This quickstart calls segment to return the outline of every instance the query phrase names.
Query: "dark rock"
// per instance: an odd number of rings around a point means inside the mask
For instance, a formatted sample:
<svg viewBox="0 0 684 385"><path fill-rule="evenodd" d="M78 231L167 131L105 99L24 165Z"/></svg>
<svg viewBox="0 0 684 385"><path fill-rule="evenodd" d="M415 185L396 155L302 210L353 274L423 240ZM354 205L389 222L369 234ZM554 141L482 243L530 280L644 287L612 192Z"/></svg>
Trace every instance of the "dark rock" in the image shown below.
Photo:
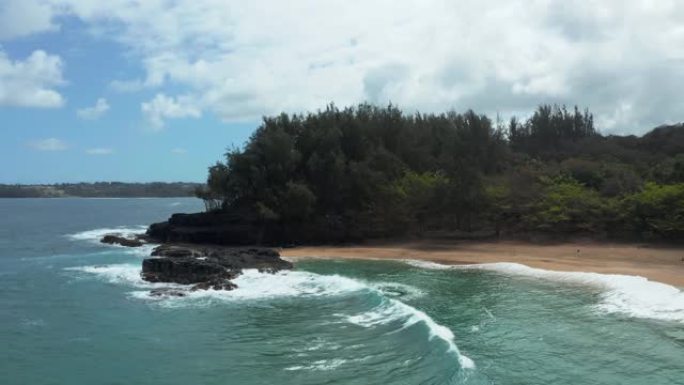
<svg viewBox="0 0 684 385"><path fill-rule="evenodd" d="M172 245L163 245L157 247L152 251L151 255L153 256L174 258L191 257L193 256L198 257L204 256L199 252L195 252L194 248Z"/></svg>
<svg viewBox="0 0 684 385"><path fill-rule="evenodd" d="M149 237L160 243L208 244L230 246L244 246L255 245L278 246L298 244L324 244L353 242L368 238L369 234L383 234L376 229L367 229L368 225L364 222L356 223L347 223L343 217L335 215L328 215L299 223L263 223L256 217L254 213L247 210L235 210L227 212L219 211L188 214L174 214L166 221L150 225L147 231Z"/></svg>
<svg viewBox="0 0 684 385"><path fill-rule="evenodd" d="M275 271L292 268L292 264L280 258L279 253L273 249L256 247L247 248L218 246L212 245L188 245L167 244L159 246L153 250L152 256L164 257L172 259L189 259L203 262L209 264L219 265L227 269L233 270L250 269L269 269Z"/></svg>
<svg viewBox="0 0 684 385"><path fill-rule="evenodd" d="M186 296L186 292L185 292L181 290L168 288L161 288L157 289L154 289L150 291L150 295L152 296L159 297L169 296L176 297L182 297Z"/></svg>
<svg viewBox="0 0 684 385"><path fill-rule="evenodd" d="M237 287L231 280L238 276L245 269L253 268L261 271L276 272L283 269L291 269L293 264L280 258L279 253L274 250L266 248L238 248L208 245L188 245L166 244L156 247L152 253L153 258L143 259L142 270L142 279L151 282L171 282L183 284L194 284L192 290L231 290Z"/></svg>
<svg viewBox="0 0 684 385"><path fill-rule="evenodd" d="M142 278L147 281L152 282L171 282L183 284L193 284L207 281L215 279L231 279L237 276L239 272L230 270L216 263L191 257L178 257L174 258L150 258L143 260L142 269Z"/></svg>
<svg viewBox="0 0 684 385"><path fill-rule="evenodd" d="M211 289L216 290L224 290L228 291L237 288L237 285L233 283L228 280L222 279L216 279L208 281L199 283L195 285L191 288L191 291L203 290L207 290Z"/></svg>
<svg viewBox="0 0 684 385"><path fill-rule="evenodd" d="M99 241L107 244L117 244L122 246L131 247L140 247L145 243L140 239L136 238L132 239L116 234L107 234Z"/></svg>
<svg viewBox="0 0 684 385"><path fill-rule="evenodd" d="M170 230L170 226L169 222L160 222L158 223L154 223L149 226L146 232L146 235L156 240L161 241L166 241L167 235Z"/></svg>

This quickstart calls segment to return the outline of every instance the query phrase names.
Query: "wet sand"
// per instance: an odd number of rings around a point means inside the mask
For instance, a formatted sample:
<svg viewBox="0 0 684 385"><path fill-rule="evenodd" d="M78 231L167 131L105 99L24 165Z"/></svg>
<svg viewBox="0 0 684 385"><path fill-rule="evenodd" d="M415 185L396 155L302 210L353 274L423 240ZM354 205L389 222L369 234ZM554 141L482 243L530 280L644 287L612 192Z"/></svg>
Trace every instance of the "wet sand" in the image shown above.
<svg viewBox="0 0 684 385"><path fill-rule="evenodd" d="M583 242L551 244L537 244L509 241L490 242L474 241L462 241L456 242L423 240L414 242L372 243L354 246L322 246L289 248L281 250L281 256L293 261L306 258L351 259L409 259L430 261L445 264L469 264L503 262L514 262L537 268L560 271L575 271L644 276L649 279L684 288L684 247L629 244Z"/></svg>

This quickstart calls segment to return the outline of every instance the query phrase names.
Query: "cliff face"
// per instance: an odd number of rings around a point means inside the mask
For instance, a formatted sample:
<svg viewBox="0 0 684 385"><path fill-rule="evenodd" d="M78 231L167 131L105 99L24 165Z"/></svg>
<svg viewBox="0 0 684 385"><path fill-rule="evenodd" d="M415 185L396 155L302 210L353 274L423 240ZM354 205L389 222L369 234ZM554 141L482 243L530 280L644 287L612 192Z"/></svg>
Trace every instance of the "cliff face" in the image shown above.
<svg viewBox="0 0 684 385"><path fill-rule="evenodd" d="M277 223L261 223L249 213L235 212L230 213L220 212L209 212L189 214L173 214L168 221L151 224L146 232L149 237L161 243L178 243L207 244L233 246L259 245L272 246L284 246L296 244L336 243L357 241L363 238L360 230L350 230L350 226L344 224L340 218L330 216L304 223L291 223L286 225Z"/></svg>
<svg viewBox="0 0 684 385"><path fill-rule="evenodd" d="M234 214L214 213L180 214L175 214L167 221L150 225L146 234L153 239L163 243L183 243L229 245L239 246L244 245L253 245L257 243L257 230L254 224Z"/></svg>

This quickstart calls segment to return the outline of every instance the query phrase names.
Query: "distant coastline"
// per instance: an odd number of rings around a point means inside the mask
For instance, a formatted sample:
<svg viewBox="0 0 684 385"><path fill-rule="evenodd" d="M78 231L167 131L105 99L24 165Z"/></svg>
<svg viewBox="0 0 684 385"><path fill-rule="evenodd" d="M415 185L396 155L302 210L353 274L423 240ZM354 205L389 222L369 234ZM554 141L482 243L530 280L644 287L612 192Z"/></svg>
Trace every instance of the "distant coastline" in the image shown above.
<svg viewBox="0 0 684 385"><path fill-rule="evenodd" d="M199 183L179 182L160 182L138 183L114 182L96 182L92 183L33 184L0 184L0 198L152 198L175 197L192 197L198 187L203 185Z"/></svg>

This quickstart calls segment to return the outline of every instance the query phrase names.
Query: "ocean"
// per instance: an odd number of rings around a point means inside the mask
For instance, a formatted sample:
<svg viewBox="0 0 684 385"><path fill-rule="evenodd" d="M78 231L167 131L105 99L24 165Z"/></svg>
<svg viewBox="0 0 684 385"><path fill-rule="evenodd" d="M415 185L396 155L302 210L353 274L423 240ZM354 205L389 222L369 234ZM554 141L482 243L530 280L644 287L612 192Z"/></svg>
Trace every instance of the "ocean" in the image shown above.
<svg viewBox="0 0 684 385"><path fill-rule="evenodd" d="M139 276L142 258L150 253L150 246L134 249L99 244L99 237L111 231L142 232L149 223L166 219L171 213L201 211L202 202L191 198L137 199L73 199L0 199L0 384L368 384L598 384L647 385L684 384L684 294L677 288L636 277L551 272L508 263L453 267L418 261L371 261L311 260L297 262L295 270L271 275L248 270L236 280L239 288L230 292L202 291L183 298L150 297L149 289L166 285L145 283Z"/></svg>

